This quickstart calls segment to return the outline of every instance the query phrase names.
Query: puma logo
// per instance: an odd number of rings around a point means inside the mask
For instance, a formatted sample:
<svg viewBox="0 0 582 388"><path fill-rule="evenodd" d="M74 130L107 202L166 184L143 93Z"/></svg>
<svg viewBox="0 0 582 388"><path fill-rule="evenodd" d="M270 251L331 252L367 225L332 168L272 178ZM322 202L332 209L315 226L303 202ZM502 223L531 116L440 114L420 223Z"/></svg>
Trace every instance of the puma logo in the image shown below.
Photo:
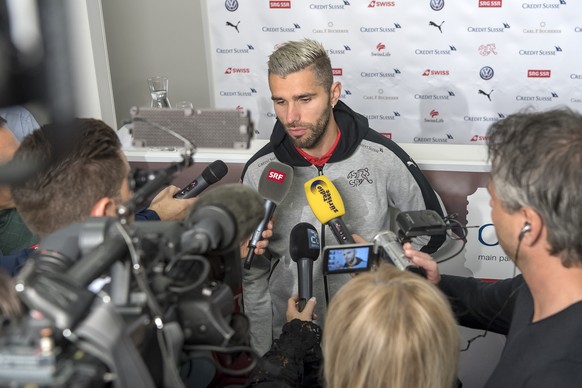
<svg viewBox="0 0 582 388"><path fill-rule="evenodd" d="M236 29L237 33L241 33L240 32L238 28L238 24L239 26L240 22L239 20L236 25L233 24L228 21L227 20L226 25L232 27Z"/></svg>
<svg viewBox="0 0 582 388"><path fill-rule="evenodd" d="M440 32L441 34L442 32L441 26L444 24L444 21L439 25L432 21L430 21L429 24L429 26L433 26L438 28Z"/></svg>
<svg viewBox="0 0 582 388"><path fill-rule="evenodd" d="M490 96L493 91L492 89L489 93L487 93L484 91L480 89L479 88L478 94L481 94L486 96L489 100L490 101L491 101L491 97Z"/></svg>

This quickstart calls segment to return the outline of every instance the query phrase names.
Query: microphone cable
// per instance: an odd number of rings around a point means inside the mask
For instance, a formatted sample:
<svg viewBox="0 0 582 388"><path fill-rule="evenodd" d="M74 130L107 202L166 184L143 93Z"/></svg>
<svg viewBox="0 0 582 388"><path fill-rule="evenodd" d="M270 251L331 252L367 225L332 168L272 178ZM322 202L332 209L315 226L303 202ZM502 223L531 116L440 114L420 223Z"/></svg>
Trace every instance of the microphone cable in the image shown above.
<svg viewBox="0 0 582 388"><path fill-rule="evenodd" d="M451 255L435 262L438 264L445 262L455 257L461 253L465 247L467 243L466 239L468 232L467 227L462 225L456 218L458 213L453 213L443 218L443 220L447 226L447 231L446 236L452 240L461 240L462 242L460 249ZM462 235L458 235L451 231L456 227L458 227L462 233ZM457 224L452 227L451 223Z"/></svg>
<svg viewBox="0 0 582 388"><path fill-rule="evenodd" d="M163 312L148 284L148 280L136 249L128 232L120 223L114 223L117 229L125 241L129 250L132 267L132 271L139 289L144 293L146 302L152 314L152 318L156 328L156 333L160 351L162 356L164 367L164 376L168 376L168 383L171 383L171 387L184 388L184 384L177 372L177 360L175 360L174 355L170 348L170 344L164 328Z"/></svg>

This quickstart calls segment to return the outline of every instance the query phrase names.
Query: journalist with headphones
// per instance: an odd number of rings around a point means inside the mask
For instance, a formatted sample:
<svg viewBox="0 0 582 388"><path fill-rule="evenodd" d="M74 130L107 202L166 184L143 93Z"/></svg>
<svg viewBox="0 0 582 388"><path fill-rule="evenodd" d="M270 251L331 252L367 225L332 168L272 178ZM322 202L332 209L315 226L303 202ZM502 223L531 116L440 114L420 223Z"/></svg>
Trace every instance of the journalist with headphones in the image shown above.
<svg viewBox="0 0 582 388"><path fill-rule="evenodd" d="M412 261L426 270L430 281L436 284L447 295L460 325L505 334L507 338L500 360L484 387L582 387L582 189L582 115L568 108L542 112L524 111L509 116L493 124L489 130L488 152L491 163L491 179L488 187L492 217L501 246L522 273L518 276L493 283L484 283L477 279L440 274L437 265L428 255L414 250L410 244L404 245L405 253Z"/></svg>

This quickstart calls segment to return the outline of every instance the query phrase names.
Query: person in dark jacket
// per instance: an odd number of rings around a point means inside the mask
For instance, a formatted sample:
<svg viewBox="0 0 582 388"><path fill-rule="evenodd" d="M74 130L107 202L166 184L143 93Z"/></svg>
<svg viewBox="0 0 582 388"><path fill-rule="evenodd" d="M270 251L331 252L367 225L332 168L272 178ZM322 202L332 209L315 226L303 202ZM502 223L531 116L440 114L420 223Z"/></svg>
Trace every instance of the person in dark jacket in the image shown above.
<svg viewBox="0 0 582 388"><path fill-rule="evenodd" d="M427 270L429 280L438 285L449 297L460 324L473 328L493 331L507 336L502 355L484 387L581 387L582 381L582 193L579 186L582 181L582 115L567 108L539 112L523 111L508 116L490 126L488 147L491 164L491 179L488 186L493 223L501 246L522 273L518 276L493 283L483 283L475 279L440 274L437 266L428 255L405 245L405 252L414 262Z"/></svg>
<svg viewBox="0 0 582 388"><path fill-rule="evenodd" d="M91 216L115 216L117 206L131 198L132 194L128 181L130 166L121 149L121 144L114 130L101 120L93 119L75 119L71 128L76 132L70 134L67 147L55 141L56 136L61 130L60 124L46 124L26 137L14 154L14 161L25 163L31 161L39 162L40 167L32 177L24 182L13 184L11 188L16 208L28 228L41 239L74 222L82 221ZM170 185L157 194L148 208L137 214L136 219L171 220L183 219L196 199L173 199L173 194L180 190L177 186ZM31 249L27 248L9 257L0 258L0 266L13 275L17 273L31 254Z"/></svg>

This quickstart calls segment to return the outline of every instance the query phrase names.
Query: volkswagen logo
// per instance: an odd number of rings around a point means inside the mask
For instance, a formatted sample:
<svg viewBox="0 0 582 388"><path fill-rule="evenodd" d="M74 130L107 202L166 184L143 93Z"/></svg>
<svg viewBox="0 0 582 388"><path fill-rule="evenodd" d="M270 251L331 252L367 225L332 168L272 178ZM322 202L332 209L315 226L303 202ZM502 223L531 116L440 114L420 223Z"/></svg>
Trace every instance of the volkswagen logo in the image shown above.
<svg viewBox="0 0 582 388"><path fill-rule="evenodd" d="M494 70L489 66L484 66L486 67L481 68L480 73L480 77L484 80L489 80L493 78L494 74Z"/></svg>

